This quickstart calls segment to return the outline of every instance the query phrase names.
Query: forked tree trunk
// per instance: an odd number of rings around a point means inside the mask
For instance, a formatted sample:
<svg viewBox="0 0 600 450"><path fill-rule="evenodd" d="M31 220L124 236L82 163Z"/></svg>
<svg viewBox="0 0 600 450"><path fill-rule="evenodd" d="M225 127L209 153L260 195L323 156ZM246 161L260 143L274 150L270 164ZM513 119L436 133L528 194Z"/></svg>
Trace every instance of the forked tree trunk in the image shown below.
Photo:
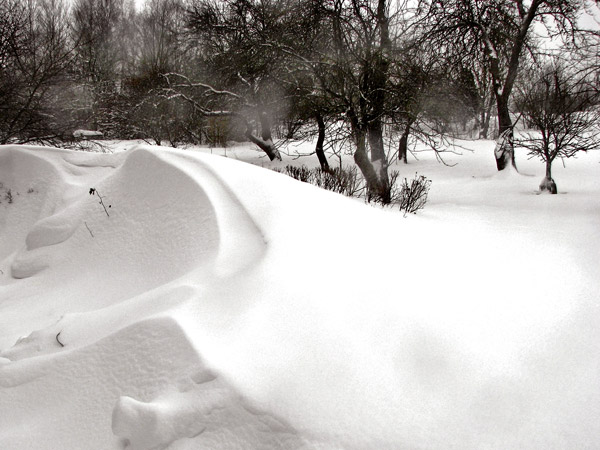
<svg viewBox="0 0 600 450"><path fill-rule="evenodd" d="M368 196L378 198L385 204L390 203L390 197L389 182L387 174L387 164L381 159L373 161L369 158L367 150L367 133L359 129L354 129L353 134L355 139L356 149L354 156L355 162L366 180ZM369 138L375 138L373 135Z"/></svg>
<svg viewBox="0 0 600 450"><path fill-rule="evenodd" d="M378 34L379 42L372 40L361 57L360 81L356 87L359 95L349 100L346 113L351 126L356 148L354 159L367 184L367 191L369 198L376 198L385 203L390 203L389 179L387 172L388 166L384 148L382 118L385 114L386 87L389 77L388 73L391 44L387 12L387 0L378 0L376 24L374 28ZM345 43L342 37L338 18L334 23L335 40L340 49L344 49ZM362 13L355 10L358 20L362 21L365 32L371 25L362 17ZM375 37L364 34L364 39L371 39ZM367 147L367 140L371 154L370 159Z"/></svg>
<svg viewBox="0 0 600 450"><path fill-rule="evenodd" d="M365 179L367 184L367 189L370 195L377 195L384 190L384 185L380 179L380 171L376 170L375 165L369 160L366 143L366 132L359 128L354 127L353 132L356 148L354 155L354 159Z"/></svg>
<svg viewBox="0 0 600 450"><path fill-rule="evenodd" d="M259 119L261 126L261 138L254 136L251 126L247 121L246 126L246 132L245 134L248 139L264 151L272 162L274 159L282 160L280 153L275 146L272 139L271 128L271 121L266 112L262 111L259 115Z"/></svg>
<svg viewBox="0 0 600 450"><path fill-rule="evenodd" d="M382 203L387 204L391 202L390 188L388 173L388 164L383 141L383 127L382 118L385 112L386 92L386 86L388 81L389 59L391 48L391 41L389 35L389 23L387 15L387 0L378 0L377 13L377 26L379 33L379 46L374 51L368 61L363 67L362 95L364 96L364 103L361 108L361 130L364 130L362 140L362 150L356 152L355 157L356 162L367 181L368 195L377 197ZM371 155L369 160L365 146L364 131L368 142Z"/></svg>
<svg viewBox="0 0 600 450"><path fill-rule="evenodd" d="M507 65L504 71L501 69L496 50L488 38L487 43L488 56L492 56L490 68L497 106L499 131L500 139L504 136L504 145L496 146L496 163L499 171L512 167L516 168L514 153L514 147L513 124L511 120L508 107L511 93L517 78L522 50L524 48L529 30L539 8L544 2L540 0L535 0L530 3L529 7L525 9L522 2L518 2L521 21L518 32L512 40L512 47Z"/></svg>
<svg viewBox="0 0 600 450"><path fill-rule="evenodd" d="M324 145L325 135L326 129L324 120L321 114L317 112L316 114L316 118L318 126L318 136L315 151L319 161L320 165L322 171L329 172L330 168L324 151Z"/></svg>
<svg viewBox="0 0 600 450"><path fill-rule="evenodd" d="M557 194L557 187L555 182L552 177L551 172L551 167L552 161L546 161L546 176L542 181L539 187L541 192L548 192L551 194Z"/></svg>
<svg viewBox="0 0 600 450"><path fill-rule="evenodd" d="M367 148L367 128L364 124L358 117L354 109L350 108L347 112L348 118L351 125L352 135L356 148L354 155L354 160L362 174L366 182L369 197L374 195L379 196L389 186L380 179L381 171L377 163L374 164L369 158ZM387 164L385 170L385 180L387 180Z"/></svg>

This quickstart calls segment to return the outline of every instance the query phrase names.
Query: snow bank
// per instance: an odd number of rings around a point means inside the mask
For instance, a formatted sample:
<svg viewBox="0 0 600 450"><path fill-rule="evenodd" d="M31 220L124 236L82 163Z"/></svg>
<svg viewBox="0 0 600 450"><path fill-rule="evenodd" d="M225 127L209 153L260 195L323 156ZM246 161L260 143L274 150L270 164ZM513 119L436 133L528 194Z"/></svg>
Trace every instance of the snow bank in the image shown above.
<svg viewBox="0 0 600 450"><path fill-rule="evenodd" d="M14 196L0 208L0 449L46 449L345 448L594 448L600 445L599 304L597 216L599 205L573 190L566 211L585 203L587 210L575 216L559 212L564 205L532 194L525 178L516 174L474 178L466 167L452 173L461 181L453 184L450 177L433 184L431 205L422 216L405 220L400 214L378 210L249 165L216 156L143 146L119 154L87 154L43 148L13 146L0 148L0 181ZM106 213L89 188L97 189L108 209ZM592 183L585 188L600 194L600 186Z"/></svg>
<svg viewBox="0 0 600 450"><path fill-rule="evenodd" d="M97 138L101 138L104 136L102 132L93 130L78 129L74 131L73 132L73 137L78 138L88 139Z"/></svg>

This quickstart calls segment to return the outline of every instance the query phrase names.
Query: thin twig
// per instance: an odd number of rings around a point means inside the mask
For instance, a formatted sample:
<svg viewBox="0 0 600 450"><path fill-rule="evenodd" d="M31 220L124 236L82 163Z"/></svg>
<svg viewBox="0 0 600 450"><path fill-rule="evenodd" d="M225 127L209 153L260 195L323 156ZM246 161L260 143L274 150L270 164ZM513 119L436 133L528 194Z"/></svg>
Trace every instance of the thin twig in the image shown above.
<svg viewBox="0 0 600 450"><path fill-rule="evenodd" d="M61 347L64 347L64 345L59 339L59 335L60 335L62 331L58 333L55 338L56 338L56 340Z"/></svg>
<svg viewBox="0 0 600 450"><path fill-rule="evenodd" d="M84 223L89 232L92 238L93 237L94 237L93 233L92 232L87 223L87 222L84 221Z"/></svg>
<svg viewBox="0 0 600 450"><path fill-rule="evenodd" d="M89 193L91 195L97 195L100 200L99 204L100 203L104 209L107 216L108 217L110 217L107 209L103 201L103 198L95 188L90 188ZM112 205L107 206L110 208L111 206Z"/></svg>
<svg viewBox="0 0 600 450"><path fill-rule="evenodd" d="M110 217L106 207L103 202L103 197L101 197L99 193L96 192L100 200L100 202L99 202L103 207L108 217ZM109 206L110 208L110 205Z"/></svg>

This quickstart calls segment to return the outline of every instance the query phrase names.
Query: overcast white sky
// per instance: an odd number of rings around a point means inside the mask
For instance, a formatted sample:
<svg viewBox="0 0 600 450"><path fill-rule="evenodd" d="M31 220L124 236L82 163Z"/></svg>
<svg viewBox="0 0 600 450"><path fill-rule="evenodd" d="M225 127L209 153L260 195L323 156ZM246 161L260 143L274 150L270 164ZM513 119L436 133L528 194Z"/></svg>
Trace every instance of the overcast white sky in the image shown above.
<svg viewBox="0 0 600 450"><path fill-rule="evenodd" d="M597 4L593 4L589 3L587 6L586 11L582 16L580 20L580 26L585 28L596 29L600 29L600 9Z"/></svg>

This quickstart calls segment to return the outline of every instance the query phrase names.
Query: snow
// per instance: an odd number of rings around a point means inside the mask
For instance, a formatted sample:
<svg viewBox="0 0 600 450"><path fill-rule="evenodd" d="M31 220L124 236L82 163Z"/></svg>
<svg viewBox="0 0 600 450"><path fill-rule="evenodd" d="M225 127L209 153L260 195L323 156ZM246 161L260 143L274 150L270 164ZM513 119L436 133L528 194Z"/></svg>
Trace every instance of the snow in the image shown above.
<svg viewBox="0 0 600 450"><path fill-rule="evenodd" d="M280 167L285 162L270 162L245 146L222 149L177 150L141 145L113 153L86 153L38 147L4 146L0 152L0 449L236 449L527 448L531 449L596 448L600 445L600 329L599 280L600 152L591 152L554 169L559 195L535 195L544 166L517 153L518 171L495 172L494 141L463 142L464 150L443 156L452 167L436 163L433 154L418 153L419 160L398 168L405 177L417 172L433 180L428 204L418 215L406 218L398 211L377 208L304 184L257 166ZM89 188L95 188L110 208L108 217ZM4 200L9 188L14 202Z"/></svg>
<svg viewBox="0 0 600 450"><path fill-rule="evenodd" d="M88 139L93 138L99 138L103 137L103 133L99 131L93 130L78 129L74 131L73 132L73 137L78 138L84 138Z"/></svg>

